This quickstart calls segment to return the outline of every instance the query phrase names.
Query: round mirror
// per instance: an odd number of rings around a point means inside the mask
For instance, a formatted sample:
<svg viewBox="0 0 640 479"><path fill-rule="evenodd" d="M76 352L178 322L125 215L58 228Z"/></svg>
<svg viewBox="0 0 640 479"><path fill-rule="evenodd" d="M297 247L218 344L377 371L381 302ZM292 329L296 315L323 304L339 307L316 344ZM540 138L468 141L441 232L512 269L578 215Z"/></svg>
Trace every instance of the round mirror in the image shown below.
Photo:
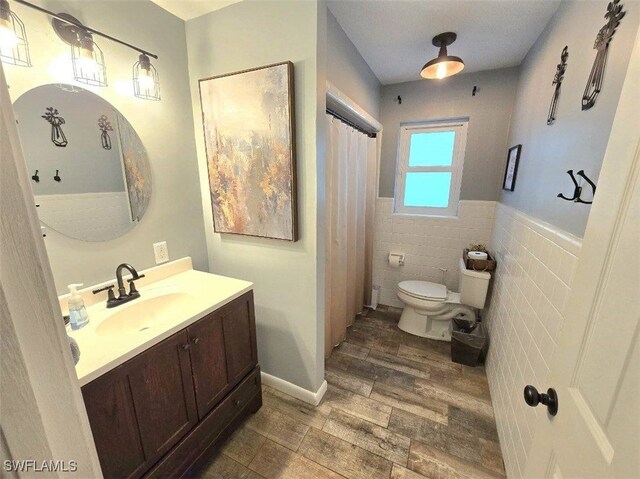
<svg viewBox="0 0 640 479"><path fill-rule="evenodd" d="M26 92L15 101L14 107L25 158L40 219L46 226L67 236L86 241L105 241L119 237L134 227L142 218L148 206L152 191L150 164L142 142L130 123L109 103L90 91L74 86L62 84L50 84L37 87Z"/></svg>

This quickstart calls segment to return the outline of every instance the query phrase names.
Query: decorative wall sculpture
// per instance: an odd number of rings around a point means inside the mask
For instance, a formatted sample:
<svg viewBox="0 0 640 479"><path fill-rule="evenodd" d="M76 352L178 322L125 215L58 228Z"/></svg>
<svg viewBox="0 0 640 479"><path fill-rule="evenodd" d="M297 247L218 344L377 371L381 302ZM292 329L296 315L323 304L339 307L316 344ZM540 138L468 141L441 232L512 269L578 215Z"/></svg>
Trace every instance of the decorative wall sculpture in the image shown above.
<svg viewBox="0 0 640 479"><path fill-rule="evenodd" d="M98 120L98 126L101 131L101 142L103 149L107 150L111 150L112 146L111 139L108 133L110 131L114 131L106 115L101 115Z"/></svg>
<svg viewBox="0 0 640 479"><path fill-rule="evenodd" d="M66 147L68 143L61 126L66 123L63 117L59 116L59 113L57 109L53 107L47 107L45 113L42 117L51 124L51 140L56 146L61 147Z"/></svg>
<svg viewBox="0 0 640 479"><path fill-rule="evenodd" d="M555 121L557 108L560 95L561 85L567 68L568 50L568 46L565 46L561 54L561 60L557 67L552 84L555 88L551 103L547 120L547 125L552 125Z"/></svg>
<svg viewBox="0 0 640 479"><path fill-rule="evenodd" d="M593 47L597 52L582 98L582 110L586 110L593 107L601 90L607 59L609 45L615 32L626 12L622 10L623 6L619 4L619 0L614 0L608 4L607 11L604 17L608 22L599 30Z"/></svg>
<svg viewBox="0 0 640 479"><path fill-rule="evenodd" d="M285 62L277 64L200 80L200 91L209 180L215 232L244 235L297 241L296 206L293 63Z"/></svg>

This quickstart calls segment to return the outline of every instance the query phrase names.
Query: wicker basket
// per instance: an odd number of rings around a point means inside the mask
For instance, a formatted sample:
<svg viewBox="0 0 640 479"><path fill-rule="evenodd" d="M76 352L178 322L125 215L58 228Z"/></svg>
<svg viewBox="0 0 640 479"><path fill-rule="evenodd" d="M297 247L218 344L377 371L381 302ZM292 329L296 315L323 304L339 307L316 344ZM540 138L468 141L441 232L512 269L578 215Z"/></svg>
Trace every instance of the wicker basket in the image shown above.
<svg viewBox="0 0 640 479"><path fill-rule="evenodd" d="M493 257L488 253L488 258L485 260L472 259L468 257L469 249L465 248L463 251L463 259L468 270L481 271L491 272L495 270L497 264Z"/></svg>

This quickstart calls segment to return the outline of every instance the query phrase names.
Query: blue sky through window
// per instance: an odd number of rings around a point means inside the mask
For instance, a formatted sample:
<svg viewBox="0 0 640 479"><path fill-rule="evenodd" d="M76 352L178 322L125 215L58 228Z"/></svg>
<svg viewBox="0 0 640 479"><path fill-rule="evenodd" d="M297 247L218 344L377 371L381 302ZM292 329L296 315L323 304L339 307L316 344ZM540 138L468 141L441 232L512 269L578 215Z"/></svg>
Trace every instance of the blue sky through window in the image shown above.
<svg viewBox="0 0 640 479"><path fill-rule="evenodd" d="M411 134L410 142L409 165L411 167L451 166L453 155L455 139L455 131L438 131L434 132L429 132L415 133Z"/></svg>
<svg viewBox="0 0 640 479"><path fill-rule="evenodd" d="M423 207L446 208L449 206L449 201L452 172L408 172L406 176L404 205L414 207Z"/></svg>

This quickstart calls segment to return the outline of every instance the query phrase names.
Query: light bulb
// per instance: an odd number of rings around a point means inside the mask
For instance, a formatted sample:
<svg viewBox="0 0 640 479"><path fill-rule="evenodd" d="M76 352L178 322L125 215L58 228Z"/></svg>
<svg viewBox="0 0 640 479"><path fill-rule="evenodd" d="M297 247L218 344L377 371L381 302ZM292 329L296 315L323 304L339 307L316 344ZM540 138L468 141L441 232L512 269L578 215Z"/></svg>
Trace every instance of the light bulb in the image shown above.
<svg viewBox="0 0 640 479"><path fill-rule="evenodd" d="M438 79L442 79L446 77L447 75L447 69L446 62L442 62L437 66L436 76Z"/></svg>
<svg viewBox="0 0 640 479"><path fill-rule="evenodd" d="M141 89L147 90L153 88L155 83L153 78L149 69L140 68L138 76L138 82Z"/></svg>
<svg viewBox="0 0 640 479"><path fill-rule="evenodd" d="M13 50L17 45L19 41L13 29L13 26L10 20L0 17L0 50Z"/></svg>
<svg viewBox="0 0 640 479"><path fill-rule="evenodd" d="M79 47L79 55L77 59L77 63L80 68L84 74L88 74L95 75L97 72L98 66L93 56L93 52L89 48L83 47Z"/></svg>

